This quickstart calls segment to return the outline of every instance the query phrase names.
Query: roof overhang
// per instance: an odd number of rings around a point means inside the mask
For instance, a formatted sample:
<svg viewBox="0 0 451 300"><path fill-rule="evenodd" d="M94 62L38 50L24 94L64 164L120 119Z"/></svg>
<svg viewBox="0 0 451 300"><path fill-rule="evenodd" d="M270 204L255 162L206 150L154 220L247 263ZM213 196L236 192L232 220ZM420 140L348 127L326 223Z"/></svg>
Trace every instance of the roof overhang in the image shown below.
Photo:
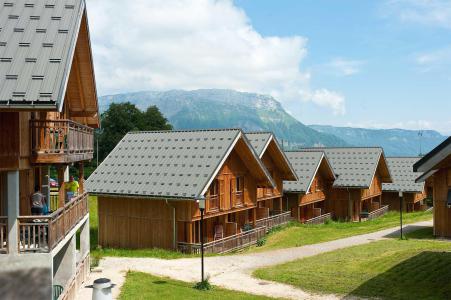
<svg viewBox="0 0 451 300"><path fill-rule="evenodd" d="M212 175L207 181L201 191L200 196L204 196L206 193L211 183L216 177L220 171L227 159L235 148L238 150L237 152L246 166L253 174L258 180L257 184L264 186L276 187L275 183L264 165L253 149L250 143L243 132L240 129L233 142L215 169Z"/></svg>
<svg viewBox="0 0 451 300"><path fill-rule="evenodd" d="M424 182L429 178L435 173L438 171L436 170L431 170L429 171L424 173L420 176L417 178L416 178L415 182Z"/></svg>
<svg viewBox="0 0 451 300"><path fill-rule="evenodd" d="M279 144L272 134L264 150L260 156L261 159L266 151L270 154L272 159L276 162L277 167L282 171L283 176L282 180L288 180L293 181L298 180L296 173L284 152L281 148Z"/></svg>
<svg viewBox="0 0 451 300"><path fill-rule="evenodd" d="M441 168L441 163L447 159L451 156L451 137L448 138L427 154L417 162L414 164L413 168L415 172L429 172L434 169ZM451 158L449 163L451 164Z"/></svg>

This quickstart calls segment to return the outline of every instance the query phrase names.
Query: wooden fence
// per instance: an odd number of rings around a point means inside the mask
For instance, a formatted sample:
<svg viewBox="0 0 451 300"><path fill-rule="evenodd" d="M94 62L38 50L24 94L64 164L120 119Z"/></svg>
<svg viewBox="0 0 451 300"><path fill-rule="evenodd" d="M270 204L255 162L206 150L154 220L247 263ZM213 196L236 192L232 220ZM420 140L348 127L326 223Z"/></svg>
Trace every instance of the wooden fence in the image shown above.
<svg viewBox="0 0 451 300"><path fill-rule="evenodd" d="M327 213L307 220L303 223L308 224L322 224L326 222L326 221L331 219L331 213Z"/></svg>
<svg viewBox="0 0 451 300"><path fill-rule="evenodd" d="M0 254L9 252L8 251L8 218L3 216L0 216Z"/></svg>
<svg viewBox="0 0 451 300"><path fill-rule="evenodd" d="M265 235L267 230L266 227L259 227L238 234L229 236L224 238L209 242L204 244L204 253L225 253L245 248L255 244L260 239ZM178 242L178 250L183 253L196 254L201 254L201 243L190 243Z"/></svg>
<svg viewBox="0 0 451 300"><path fill-rule="evenodd" d="M63 292L58 298L58 300L68 300L75 299L78 290L88 278L90 270L90 258L89 254L78 263L75 276L64 288Z"/></svg>
<svg viewBox="0 0 451 300"><path fill-rule="evenodd" d="M288 212L284 212L273 215L256 221L256 227L266 227L268 231L272 228L281 225L288 223L292 218L291 217L291 213L289 210Z"/></svg>
<svg viewBox="0 0 451 300"><path fill-rule="evenodd" d="M389 207L390 206L386 205L378 209L373 211L368 214L368 218L366 219L370 220L374 219L383 215L387 213L389 209Z"/></svg>
<svg viewBox="0 0 451 300"><path fill-rule="evenodd" d="M88 194L85 193L74 198L63 207L48 215L30 216L22 216L18 217L19 229L19 252L50 252L69 232L88 212Z"/></svg>
<svg viewBox="0 0 451 300"><path fill-rule="evenodd" d="M94 152L93 128L88 127L70 120L31 120L30 123L31 132L32 152L34 154L69 154L92 153Z"/></svg>

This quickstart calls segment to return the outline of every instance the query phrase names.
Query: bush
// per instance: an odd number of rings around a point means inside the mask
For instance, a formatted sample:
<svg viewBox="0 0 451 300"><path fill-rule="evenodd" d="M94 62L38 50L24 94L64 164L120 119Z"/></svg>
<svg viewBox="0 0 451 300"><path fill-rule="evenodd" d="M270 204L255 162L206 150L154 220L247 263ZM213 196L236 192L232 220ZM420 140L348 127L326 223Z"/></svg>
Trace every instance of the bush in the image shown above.
<svg viewBox="0 0 451 300"><path fill-rule="evenodd" d="M194 287L196 289L204 291L210 290L212 288L210 283L209 282L209 278L207 277L206 279L200 282L197 282Z"/></svg>
<svg viewBox="0 0 451 300"><path fill-rule="evenodd" d="M244 232L248 231L253 229L253 228L252 224L248 223L246 223L245 225L244 223L243 230Z"/></svg>
<svg viewBox="0 0 451 300"><path fill-rule="evenodd" d="M256 247L260 247L264 245L265 245L267 240L266 237L263 237L258 240L256 245L258 246Z"/></svg>

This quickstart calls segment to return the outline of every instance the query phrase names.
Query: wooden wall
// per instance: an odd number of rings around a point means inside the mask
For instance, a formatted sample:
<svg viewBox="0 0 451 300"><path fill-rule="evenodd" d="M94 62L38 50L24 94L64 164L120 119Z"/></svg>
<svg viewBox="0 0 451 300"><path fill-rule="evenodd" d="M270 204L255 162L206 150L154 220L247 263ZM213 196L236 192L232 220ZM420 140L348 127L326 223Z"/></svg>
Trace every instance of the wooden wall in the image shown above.
<svg viewBox="0 0 451 300"><path fill-rule="evenodd" d="M382 182L381 177L379 174L379 172L376 172L375 176L373 178L371 185L368 189L362 189L361 191L362 195L361 197L362 199L366 199L374 197L381 195L382 191Z"/></svg>
<svg viewBox="0 0 451 300"><path fill-rule="evenodd" d="M276 184L276 188L270 189L272 193L271 192L271 197L279 197L282 195L283 189L283 174L274 161L271 157L268 151L262 156L262 161L269 173L271 174L272 178ZM260 197L258 198L263 198L267 197L264 192L264 188L258 188L257 193Z"/></svg>
<svg viewBox="0 0 451 300"><path fill-rule="evenodd" d="M326 195L327 202L326 205L332 214L335 219L348 220L346 219L358 220L359 218L360 211L361 193L361 189L349 189L349 193L346 188L332 188ZM353 212L350 215L350 209Z"/></svg>
<svg viewBox="0 0 451 300"><path fill-rule="evenodd" d="M0 172L0 216L5 216L7 215L6 204L7 206L6 191L6 172Z"/></svg>
<svg viewBox="0 0 451 300"><path fill-rule="evenodd" d="M173 206L176 210L176 219L177 223L191 220L189 213L189 207L194 201L185 200L175 201L171 201L167 204L165 200L149 199L107 197L99 196L98 201L99 233L99 244L103 247L130 248L150 248L155 247L169 249L173 249Z"/></svg>
<svg viewBox="0 0 451 300"><path fill-rule="evenodd" d="M451 237L451 208L448 208L446 204L448 191L451 187L451 165L450 167L441 169L433 175L433 179L434 219L434 235L441 237Z"/></svg>
<svg viewBox="0 0 451 300"><path fill-rule="evenodd" d="M403 211L407 211L409 212L414 211L414 204L424 199L425 194L423 193L403 193ZM398 192L383 192L382 195L382 204L385 205L389 205L389 210L398 211L399 211L400 207L399 195Z"/></svg>
<svg viewBox="0 0 451 300"><path fill-rule="evenodd" d="M235 150L233 150L221 169L216 178L220 184L219 188L220 192L220 207L219 211L209 211L207 206L206 216L215 216L228 213L237 209L241 209L242 207L253 208L256 204L256 192L257 188L256 181L252 176ZM238 206L237 197L234 192L236 188L236 177L241 176L244 178L244 190L242 200L243 206ZM196 206L193 219L200 217L200 212ZM206 195L207 199L207 203L210 195L208 190Z"/></svg>

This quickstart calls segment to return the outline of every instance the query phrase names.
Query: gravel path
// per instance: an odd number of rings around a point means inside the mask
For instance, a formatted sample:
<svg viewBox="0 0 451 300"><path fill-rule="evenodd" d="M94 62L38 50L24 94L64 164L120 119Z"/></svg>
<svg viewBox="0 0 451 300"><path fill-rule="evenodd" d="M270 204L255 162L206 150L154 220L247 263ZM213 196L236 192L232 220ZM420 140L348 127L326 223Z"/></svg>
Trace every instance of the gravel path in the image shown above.
<svg viewBox="0 0 451 300"><path fill-rule="evenodd" d="M226 288L255 294L264 295L280 298L297 299L339 299L334 295L317 295L306 292L288 285L257 279L251 276L252 271L259 268L283 263L301 258L356 245L360 245L386 238L390 235L399 235L399 228L393 228L375 232L322 243L293 248L282 249L256 253L209 257L205 257L205 271L208 275L212 284ZM94 279L101 277L109 277L116 286L113 290L113 297L116 299L125 280L127 270L139 271L189 282L195 282L200 280L200 258L194 258L170 260L151 258L130 258L108 257L101 260L100 265L101 272L92 272L87 284L90 285ZM413 231L423 227L432 227L432 221L425 221L404 226L404 232ZM88 288L81 288L78 294L78 299L91 299L92 290Z"/></svg>

